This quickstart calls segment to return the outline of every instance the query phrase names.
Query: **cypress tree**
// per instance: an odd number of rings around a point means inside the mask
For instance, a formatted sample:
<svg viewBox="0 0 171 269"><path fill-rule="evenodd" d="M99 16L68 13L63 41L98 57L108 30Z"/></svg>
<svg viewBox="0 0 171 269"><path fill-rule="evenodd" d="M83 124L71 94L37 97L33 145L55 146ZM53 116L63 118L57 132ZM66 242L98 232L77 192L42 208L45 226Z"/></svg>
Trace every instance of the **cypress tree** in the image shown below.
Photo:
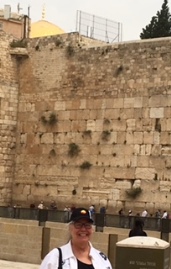
<svg viewBox="0 0 171 269"><path fill-rule="evenodd" d="M164 0L164 2L160 11L157 12L156 16L153 16L150 23L146 27L142 29L142 33L140 34L140 38L142 39L155 38L160 37L164 37L171 36L171 16L168 5L168 0Z"/></svg>

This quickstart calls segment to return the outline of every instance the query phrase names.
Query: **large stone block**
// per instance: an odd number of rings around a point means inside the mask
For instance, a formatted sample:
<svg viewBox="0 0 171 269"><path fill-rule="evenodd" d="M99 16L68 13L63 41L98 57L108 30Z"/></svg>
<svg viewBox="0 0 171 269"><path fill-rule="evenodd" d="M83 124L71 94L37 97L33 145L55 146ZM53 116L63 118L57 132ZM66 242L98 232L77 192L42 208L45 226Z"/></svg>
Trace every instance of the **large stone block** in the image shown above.
<svg viewBox="0 0 171 269"><path fill-rule="evenodd" d="M96 129L96 121L92 120L88 120L87 122L87 126L86 130L88 130L95 131Z"/></svg>
<svg viewBox="0 0 171 269"><path fill-rule="evenodd" d="M155 96L151 96L151 98L149 100L149 106L152 107L156 108L157 107L164 107L168 106L168 97L165 95L166 96L162 95L153 95Z"/></svg>
<svg viewBox="0 0 171 269"><path fill-rule="evenodd" d="M151 108L150 111L150 118L163 118L164 116L164 108L160 108L162 107L158 108Z"/></svg>
<svg viewBox="0 0 171 269"><path fill-rule="evenodd" d="M66 105L65 101L56 101L55 104L55 110L59 111L57 110L61 111L59 110L65 110L66 109Z"/></svg>
<svg viewBox="0 0 171 269"><path fill-rule="evenodd" d="M124 108L130 108L134 107L134 98L125 98L124 101Z"/></svg>
<svg viewBox="0 0 171 269"><path fill-rule="evenodd" d="M133 143L136 144L142 144L143 140L143 132L134 132L133 135L134 136L133 139Z"/></svg>
<svg viewBox="0 0 171 269"><path fill-rule="evenodd" d="M142 108L143 106L143 97L135 97L134 100L134 107L137 108Z"/></svg>
<svg viewBox="0 0 171 269"><path fill-rule="evenodd" d="M135 173L135 177L138 179L149 179L151 180L155 178L156 170L153 168L136 168Z"/></svg>

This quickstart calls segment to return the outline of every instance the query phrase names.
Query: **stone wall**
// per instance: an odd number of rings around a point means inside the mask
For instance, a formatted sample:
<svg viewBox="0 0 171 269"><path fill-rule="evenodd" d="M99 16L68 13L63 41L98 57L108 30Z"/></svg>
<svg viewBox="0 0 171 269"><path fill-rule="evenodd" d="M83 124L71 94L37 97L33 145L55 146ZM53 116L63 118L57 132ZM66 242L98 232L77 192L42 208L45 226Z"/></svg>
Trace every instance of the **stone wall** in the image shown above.
<svg viewBox="0 0 171 269"><path fill-rule="evenodd" d="M48 222L45 227L38 226L38 222L36 221L9 219L0 218L0 259L11 261L32 263L36 264L40 264L43 257L42 254L45 255L51 250L62 245L67 243L68 239L68 225L59 223L54 223ZM128 229L122 229L116 228L104 227L104 232L94 232L91 242L92 242L93 246L107 254L112 263L115 256L115 250L116 246L109 241L109 235L116 235L116 242L127 238L129 231ZM153 237L160 238L160 232L147 231L148 235ZM45 229L49 229L51 231L45 235L44 237ZM169 233L169 243L171 238Z"/></svg>
<svg viewBox="0 0 171 269"><path fill-rule="evenodd" d="M98 207L105 204L109 210L118 210L121 206L127 209L142 210L145 206L152 212L159 208L170 210L171 186L171 116L171 67L170 56L171 38L165 38L148 40L131 43L110 44L91 42L75 33L71 34L30 40L28 50L29 58L17 59L19 87L20 91L19 100L17 126L17 139L15 165L15 176L13 180L13 194L12 198L14 203L26 204L43 199L47 205L52 198L57 201L59 207L63 207L65 203L88 206L93 203ZM143 191L135 199L127 195L126 189L139 188ZM84 162L86 169L81 168Z"/></svg>
<svg viewBox="0 0 171 269"><path fill-rule="evenodd" d="M12 185L14 174L13 176L15 164L14 160L16 141L16 129L18 101L18 88L17 65L16 60L10 55L9 50L9 44L12 40L12 37L7 35L2 31L0 31L0 46L1 50L0 57L0 203L1 205L10 203L12 198Z"/></svg>
<svg viewBox="0 0 171 269"><path fill-rule="evenodd" d="M38 222L34 221L24 221L12 219L6 219L0 218L0 259L9 260L7 261L27 262L31 263L40 264L41 260L42 240L42 227L38 226Z"/></svg>

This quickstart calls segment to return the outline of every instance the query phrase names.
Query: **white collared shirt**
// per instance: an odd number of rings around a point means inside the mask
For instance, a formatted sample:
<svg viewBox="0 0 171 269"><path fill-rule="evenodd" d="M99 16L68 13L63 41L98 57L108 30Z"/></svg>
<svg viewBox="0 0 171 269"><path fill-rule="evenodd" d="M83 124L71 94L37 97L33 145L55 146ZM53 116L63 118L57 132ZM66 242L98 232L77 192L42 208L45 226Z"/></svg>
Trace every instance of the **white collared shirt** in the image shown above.
<svg viewBox="0 0 171 269"><path fill-rule="evenodd" d="M144 211L143 211L141 216L143 217L147 217L148 213L145 209Z"/></svg>
<svg viewBox="0 0 171 269"><path fill-rule="evenodd" d="M167 219L168 213L166 212L164 212L162 218L163 219Z"/></svg>
<svg viewBox="0 0 171 269"><path fill-rule="evenodd" d="M90 255L92 259L92 263L94 267L94 269L112 269L112 267L107 257L101 252L93 247L90 242ZM71 245L71 240L68 244L61 246L62 253L63 269L78 269L77 258L74 256ZM55 248L47 254L41 264L40 269L56 269L58 268L59 252L57 248Z"/></svg>

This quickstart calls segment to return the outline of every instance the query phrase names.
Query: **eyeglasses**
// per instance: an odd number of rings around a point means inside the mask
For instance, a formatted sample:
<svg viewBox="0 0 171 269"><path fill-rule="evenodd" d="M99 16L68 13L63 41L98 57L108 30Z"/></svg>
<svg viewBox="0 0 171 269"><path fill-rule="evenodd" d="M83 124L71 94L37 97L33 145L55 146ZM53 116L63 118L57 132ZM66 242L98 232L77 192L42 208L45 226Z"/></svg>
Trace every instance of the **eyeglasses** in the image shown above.
<svg viewBox="0 0 171 269"><path fill-rule="evenodd" d="M73 222L74 227L77 229L81 229L83 227L86 229L91 229L92 228L92 224L90 223L85 223L77 222Z"/></svg>

